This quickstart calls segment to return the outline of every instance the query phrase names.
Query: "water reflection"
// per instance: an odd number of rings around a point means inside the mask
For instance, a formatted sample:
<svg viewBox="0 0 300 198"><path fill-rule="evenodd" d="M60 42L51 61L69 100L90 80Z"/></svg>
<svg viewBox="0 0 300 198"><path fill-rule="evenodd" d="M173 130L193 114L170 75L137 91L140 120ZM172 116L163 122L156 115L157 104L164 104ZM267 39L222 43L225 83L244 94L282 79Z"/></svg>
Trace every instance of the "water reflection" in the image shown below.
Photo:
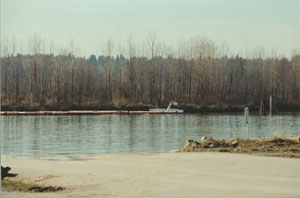
<svg viewBox="0 0 300 198"><path fill-rule="evenodd" d="M114 115L82 116L78 115L70 116L4 116L0 117L1 128L2 153L6 155L15 154L29 155L52 154L97 153L144 152L167 152L171 150L182 148L186 139L198 139L202 136L209 136L218 139L223 139L237 137L246 138L245 127L245 122L243 114L184 114L182 115ZM249 122L249 127L250 137L269 137L279 133L288 136L300 136L300 113L297 114L285 114L269 116L250 115Z"/></svg>

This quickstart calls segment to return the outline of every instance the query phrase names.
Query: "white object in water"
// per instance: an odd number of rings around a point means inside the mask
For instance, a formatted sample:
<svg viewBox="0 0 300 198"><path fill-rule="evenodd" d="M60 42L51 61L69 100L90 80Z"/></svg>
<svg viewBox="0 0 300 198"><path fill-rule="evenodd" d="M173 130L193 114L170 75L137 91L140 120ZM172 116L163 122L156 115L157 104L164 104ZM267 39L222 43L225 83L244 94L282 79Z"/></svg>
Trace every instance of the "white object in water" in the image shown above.
<svg viewBox="0 0 300 198"><path fill-rule="evenodd" d="M171 101L168 106L167 109L159 108L154 109L150 109L149 111L154 112L171 112L182 113L185 111L181 109L179 109L171 108L172 105L178 105L178 103L174 101Z"/></svg>

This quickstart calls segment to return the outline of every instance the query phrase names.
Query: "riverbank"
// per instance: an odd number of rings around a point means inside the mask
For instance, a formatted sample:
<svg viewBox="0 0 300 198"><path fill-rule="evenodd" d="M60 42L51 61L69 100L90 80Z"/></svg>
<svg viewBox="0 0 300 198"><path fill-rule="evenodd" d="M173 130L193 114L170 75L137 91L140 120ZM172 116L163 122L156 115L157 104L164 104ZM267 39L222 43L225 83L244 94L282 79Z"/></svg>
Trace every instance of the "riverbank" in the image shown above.
<svg viewBox="0 0 300 198"><path fill-rule="evenodd" d="M150 108L167 108L168 104L157 105L139 103L135 104L92 104L94 103L88 104L46 104L42 106L39 104L31 103L29 104L2 104L1 111L15 111L28 112L47 111L149 111ZM223 103L213 104L215 103L209 104L204 103L202 104L178 103L180 104L176 108L182 109L187 113L201 113L234 112L243 112L246 105L250 111L255 112L259 111L259 104L229 104ZM282 104L278 103L273 108L273 112L300 112L300 104L292 103ZM267 103L265 107L265 112L268 113L268 108Z"/></svg>
<svg viewBox="0 0 300 198"><path fill-rule="evenodd" d="M133 198L148 197L172 197L176 198L187 197L193 198L204 197L222 197L226 198L239 197L300 197L300 159L268 157L249 155L222 153L205 153L170 153L148 154L114 154L92 155L82 155L72 156L72 160L63 161L51 160L25 159L14 157L2 157L2 164L12 168L11 172L19 175L15 177L5 178L10 180L41 184L42 185L61 186L67 189L63 191L46 193L6 192L2 193L3 197L8 198L18 197L31 198L49 198L86 197L96 198L101 197L105 198L114 197L129 197Z"/></svg>
<svg viewBox="0 0 300 198"><path fill-rule="evenodd" d="M288 157L300 158L300 137L294 137L276 136L271 138L257 139L240 139L238 138L226 140L217 140L210 138L202 137L199 141L193 140L187 140L184 148L179 152L220 152L239 153L243 153L259 155L267 156Z"/></svg>

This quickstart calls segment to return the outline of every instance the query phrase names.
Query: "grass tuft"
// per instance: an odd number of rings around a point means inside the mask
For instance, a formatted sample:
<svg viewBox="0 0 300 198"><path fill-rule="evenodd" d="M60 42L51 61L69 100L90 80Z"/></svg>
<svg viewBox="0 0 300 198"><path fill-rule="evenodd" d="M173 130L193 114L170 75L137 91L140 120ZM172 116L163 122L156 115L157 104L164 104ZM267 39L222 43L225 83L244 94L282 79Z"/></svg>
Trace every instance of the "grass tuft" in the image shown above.
<svg viewBox="0 0 300 198"><path fill-rule="evenodd" d="M61 191L65 189L61 187L59 187L48 186L36 184L30 183L24 183L19 181L3 180L2 181L2 189L6 191L14 191L31 192L52 192Z"/></svg>

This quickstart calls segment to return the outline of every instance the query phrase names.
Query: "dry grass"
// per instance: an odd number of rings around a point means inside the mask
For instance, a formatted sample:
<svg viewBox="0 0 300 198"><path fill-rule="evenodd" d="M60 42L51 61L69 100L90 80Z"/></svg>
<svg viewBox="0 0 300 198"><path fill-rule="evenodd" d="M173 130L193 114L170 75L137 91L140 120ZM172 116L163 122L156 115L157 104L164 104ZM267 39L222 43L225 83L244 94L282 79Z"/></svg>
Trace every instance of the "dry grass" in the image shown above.
<svg viewBox="0 0 300 198"><path fill-rule="evenodd" d="M2 189L5 191L14 191L31 192L52 192L61 191L65 189L61 187L49 186L42 185L31 183L24 183L19 181L3 180L2 181Z"/></svg>

